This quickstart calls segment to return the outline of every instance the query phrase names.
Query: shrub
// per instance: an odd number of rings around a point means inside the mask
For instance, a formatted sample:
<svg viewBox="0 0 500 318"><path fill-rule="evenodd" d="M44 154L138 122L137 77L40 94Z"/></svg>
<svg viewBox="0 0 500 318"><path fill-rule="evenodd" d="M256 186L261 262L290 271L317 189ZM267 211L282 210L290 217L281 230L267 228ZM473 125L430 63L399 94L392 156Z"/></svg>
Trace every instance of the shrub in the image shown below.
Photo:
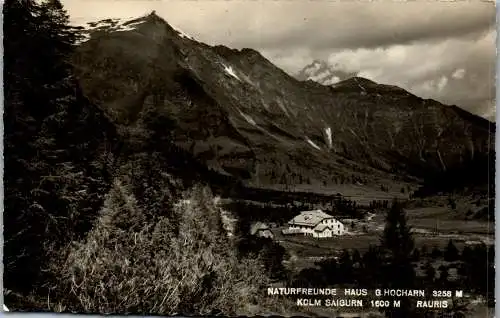
<svg viewBox="0 0 500 318"><path fill-rule="evenodd" d="M425 275L426 282L429 284L433 284L435 280L436 272L436 271L431 262L429 261L427 261L424 267Z"/></svg>
<svg viewBox="0 0 500 318"><path fill-rule="evenodd" d="M207 189L199 187L187 191L183 199L173 206L170 216L160 216L153 222L147 220L127 185L116 181L106 200L97 223L84 242L76 244L70 248L66 264L58 271L61 275L61 283L73 301L66 300L62 303L70 309L85 312L114 313L133 313L171 315L178 313L203 315L223 313L228 315L248 312L248 307L258 302L260 289L268 283L259 259L238 259L236 250L223 229L220 215Z"/></svg>

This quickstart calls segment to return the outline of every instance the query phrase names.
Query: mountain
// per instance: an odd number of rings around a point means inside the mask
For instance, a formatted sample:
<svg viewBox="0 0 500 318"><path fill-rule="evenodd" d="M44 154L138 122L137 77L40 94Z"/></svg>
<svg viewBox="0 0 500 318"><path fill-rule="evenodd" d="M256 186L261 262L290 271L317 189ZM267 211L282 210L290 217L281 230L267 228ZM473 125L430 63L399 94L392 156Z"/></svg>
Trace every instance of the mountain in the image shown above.
<svg viewBox="0 0 500 318"><path fill-rule="evenodd" d="M326 86L334 85L339 82L355 77L359 76L359 71L347 72L341 70L338 64L332 65L322 60L314 60L292 76L301 81L313 81ZM460 74L460 70L449 74L446 85L452 87L463 87L463 79ZM485 112L476 114L490 121L494 122L496 117L495 112L495 103L491 99L489 109ZM431 85L436 87L437 90L439 86L443 82L442 79L438 80L431 81ZM469 105L469 107L474 106L473 102L461 100L456 98L452 100Z"/></svg>
<svg viewBox="0 0 500 318"><path fill-rule="evenodd" d="M447 106L433 100L420 98L396 86L384 85L350 74L330 73L331 78L345 79L327 87L313 81L302 81L290 76L253 49L233 49L222 46L209 46L175 29L154 13L130 21L106 20L90 24L87 29L87 40L81 44L74 58L79 80L87 97L102 108L118 126L131 130L140 126L151 112L170 118L176 123L172 127L165 125L165 134L172 132L176 145L189 152L201 163L220 174L233 176L251 184L261 185L311 183L345 183L379 184L385 180L399 179L414 182L445 171L475 171L468 174L485 176L481 182L488 180L487 167L477 165L478 160L487 160L494 155L494 124L454 106ZM320 70L325 66L317 63L310 66Z"/></svg>

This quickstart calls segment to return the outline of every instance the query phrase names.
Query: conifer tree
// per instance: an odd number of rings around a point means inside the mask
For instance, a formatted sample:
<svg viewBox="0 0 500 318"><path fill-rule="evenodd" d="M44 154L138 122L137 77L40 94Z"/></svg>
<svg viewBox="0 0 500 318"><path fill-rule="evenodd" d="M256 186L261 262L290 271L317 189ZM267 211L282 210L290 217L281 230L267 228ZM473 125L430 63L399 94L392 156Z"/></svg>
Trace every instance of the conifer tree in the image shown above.
<svg viewBox="0 0 500 318"><path fill-rule="evenodd" d="M451 262L455 261L459 259L459 252L455 245L454 245L452 240L449 240L449 241L443 254L445 261L449 261Z"/></svg>
<svg viewBox="0 0 500 318"><path fill-rule="evenodd" d="M434 283L436 274L436 270L435 269L429 261L428 261L425 266L425 277L428 283L432 286Z"/></svg>
<svg viewBox="0 0 500 318"><path fill-rule="evenodd" d="M411 231L411 227L408 225L406 215L399 201L394 200L387 214L385 228L381 240L381 246L385 253L385 263L384 280L383 285L393 289L412 289L415 285L415 270L412 263L412 256L415 246ZM386 317L415 317L415 311L410 301L403 299L400 308L390 308L386 313Z"/></svg>
<svg viewBox="0 0 500 318"><path fill-rule="evenodd" d="M352 282L353 266L353 262L350 254L348 250L344 249L341 254L339 258L339 279L340 277L342 283Z"/></svg>
<svg viewBox="0 0 500 318"><path fill-rule="evenodd" d="M75 29L69 26L68 17L59 1L54 0L42 2L27 0L9 0L4 3L4 62L5 95L4 110L4 162L5 166L4 187L5 287L24 292L29 291L42 284L43 279L50 281L44 268L48 262L54 261L54 254L57 249L88 230L107 189L105 178L108 152L101 149L106 135L113 130L100 111L85 99L74 78L70 59L78 35Z"/></svg>
<svg viewBox="0 0 500 318"><path fill-rule="evenodd" d="M11 0L4 3L4 95L4 156L5 160L4 189L4 230L5 244L4 248L5 262L5 285L10 287L14 282L10 277L18 275L17 284L21 287L27 287L38 273L28 262L28 258L39 259L39 250L30 248L32 241L37 243L38 239L30 230L30 224L23 224L17 220L37 221L36 217L44 208L32 198L38 194L35 186L44 166L35 160L38 152L35 142L39 129L39 125L36 120L33 99L40 86L40 73L36 65L36 58L33 49L38 35L36 21L39 8L35 2L30 0L20 1ZM40 99L38 107L42 107L44 101Z"/></svg>

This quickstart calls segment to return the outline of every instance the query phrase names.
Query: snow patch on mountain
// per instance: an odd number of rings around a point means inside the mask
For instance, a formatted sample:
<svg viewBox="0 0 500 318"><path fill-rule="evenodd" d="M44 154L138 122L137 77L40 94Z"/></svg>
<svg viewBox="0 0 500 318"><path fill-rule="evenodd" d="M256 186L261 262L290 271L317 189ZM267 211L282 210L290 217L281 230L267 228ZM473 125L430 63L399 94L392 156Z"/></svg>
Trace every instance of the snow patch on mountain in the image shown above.
<svg viewBox="0 0 500 318"><path fill-rule="evenodd" d="M117 31L131 31L136 30L138 26L144 23L144 21L142 21L138 20L140 21L126 22L119 25Z"/></svg>
<svg viewBox="0 0 500 318"><path fill-rule="evenodd" d="M332 146L332 132L331 127L327 127L326 129L325 127L325 131L327 142L328 147L331 148Z"/></svg>
<svg viewBox="0 0 500 318"><path fill-rule="evenodd" d="M288 110L284 104L279 98L276 102L278 105L283 111L287 117L290 117L289 111Z"/></svg>
<svg viewBox="0 0 500 318"><path fill-rule="evenodd" d="M99 32L115 32L134 31L142 24L146 21L142 19L137 19L125 20L114 18L116 19L111 19L111 18L93 22L88 22L83 25L77 25L82 28L81 33L82 38L77 41L77 44L82 43L88 41L92 37L92 33Z"/></svg>
<svg viewBox="0 0 500 318"><path fill-rule="evenodd" d="M93 32L119 32L132 31L137 30L139 26L147 22L147 20L143 17L138 19L136 18L130 18L126 20L115 18L106 19L94 22L88 22L84 25L80 25L83 27L82 34L82 39L78 42L84 42L90 39ZM170 25L179 36L186 39L195 40L195 38L189 35L176 26Z"/></svg>
<svg viewBox="0 0 500 318"><path fill-rule="evenodd" d="M237 76L232 67L233 66L222 65L224 66L224 70L226 73L227 74L233 77L239 81L241 82L241 79Z"/></svg>
<svg viewBox="0 0 500 318"><path fill-rule="evenodd" d="M87 30L96 31L129 31L137 29L137 27L145 22L144 20L130 21L123 21L120 19L107 19L99 21L86 23L88 24Z"/></svg>
<svg viewBox="0 0 500 318"><path fill-rule="evenodd" d="M321 150L321 148L313 142L313 141L306 137L306 140L310 145L318 150Z"/></svg>
<svg viewBox="0 0 500 318"><path fill-rule="evenodd" d="M195 38L191 36L184 32L179 28L170 24L170 25L178 34L181 38L186 38L191 40L195 40Z"/></svg>
<svg viewBox="0 0 500 318"><path fill-rule="evenodd" d="M248 115L247 115L241 111L240 112L241 116L250 124L254 126L257 126L256 122Z"/></svg>

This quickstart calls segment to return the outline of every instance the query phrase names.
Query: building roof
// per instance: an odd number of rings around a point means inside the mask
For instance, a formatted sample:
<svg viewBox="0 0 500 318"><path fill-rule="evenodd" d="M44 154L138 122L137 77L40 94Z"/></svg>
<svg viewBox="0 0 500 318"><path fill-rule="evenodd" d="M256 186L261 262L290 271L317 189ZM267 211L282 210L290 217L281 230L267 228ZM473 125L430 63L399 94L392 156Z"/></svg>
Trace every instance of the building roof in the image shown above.
<svg viewBox="0 0 500 318"><path fill-rule="evenodd" d="M273 232L269 229L271 228L258 228L257 231L270 231Z"/></svg>
<svg viewBox="0 0 500 318"><path fill-rule="evenodd" d="M302 232L300 230L296 229L284 229L283 228L282 233L286 235L287 234L302 234Z"/></svg>
<svg viewBox="0 0 500 318"><path fill-rule="evenodd" d="M324 219L330 218L334 217L324 212L321 210L314 210L310 211L304 211L295 217L290 221L287 223L292 224L311 226L315 226L319 223Z"/></svg>
<svg viewBox="0 0 500 318"><path fill-rule="evenodd" d="M259 231L266 230L270 230L269 226L261 222L256 222L251 226L251 230L250 231L251 235L253 235Z"/></svg>
<svg viewBox="0 0 500 318"><path fill-rule="evenodd" d="M319 224L313 229L317 232L322 232L326 229L329 228L331 231L332 229L329 225L323 224Z"/></svg>

